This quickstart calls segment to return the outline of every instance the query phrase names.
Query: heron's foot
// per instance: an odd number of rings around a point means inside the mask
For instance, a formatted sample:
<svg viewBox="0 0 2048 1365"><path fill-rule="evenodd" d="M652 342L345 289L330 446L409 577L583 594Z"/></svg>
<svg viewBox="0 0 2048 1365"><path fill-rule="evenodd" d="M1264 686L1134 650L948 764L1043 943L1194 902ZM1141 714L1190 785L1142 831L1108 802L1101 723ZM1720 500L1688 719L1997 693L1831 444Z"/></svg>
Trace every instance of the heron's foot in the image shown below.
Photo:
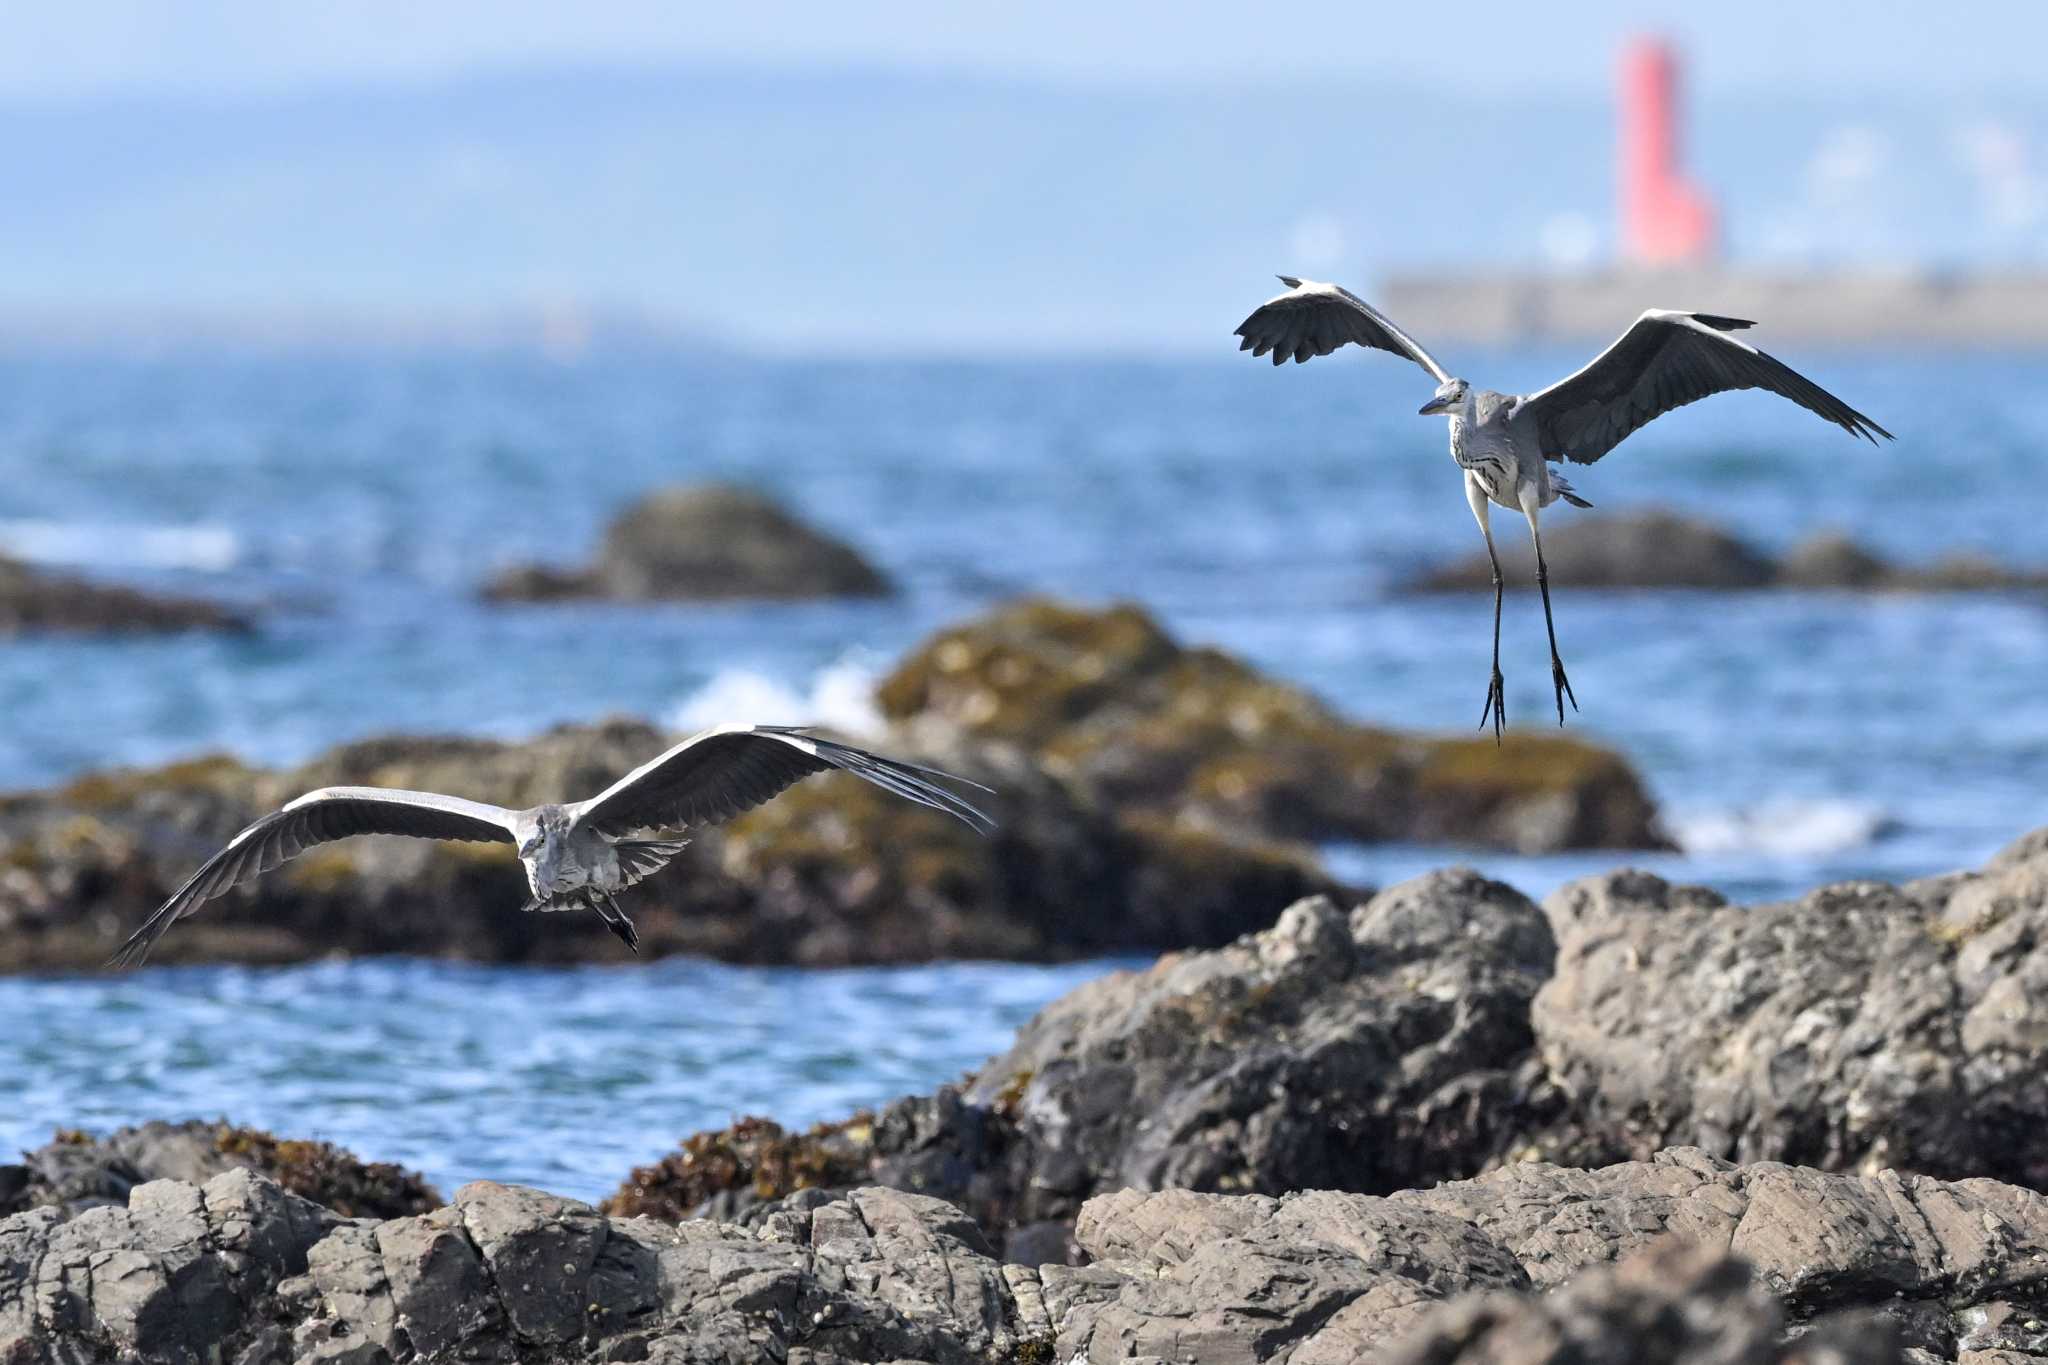
<svg viewBox="0 0 2048 1365"><path fill-rule="evenodd" d="M607 918L605 922L608 928L631 950L637 955L639 939L636 929L630 919L621 914L614 918Z"/></svg>
<svg viewBox="0 0 2048 1365"><path fill-rule="evenodd" d="M1557 656L1553 655L1552 663L1554 688L1555 692L1559 725L1563 726L1565 722L1564 704L1568 698L1575 713L1579 710L1578 704L1561 661Z"/></svg>
<svg viewBox="0 0 2048 1365"><path fill-rule="evenodd" d="M1479 728L1483 730L1491 723L1498 744L1501 740L1505 720L1504 705L1504 679L1497 666L1493 670Z"/></svg>

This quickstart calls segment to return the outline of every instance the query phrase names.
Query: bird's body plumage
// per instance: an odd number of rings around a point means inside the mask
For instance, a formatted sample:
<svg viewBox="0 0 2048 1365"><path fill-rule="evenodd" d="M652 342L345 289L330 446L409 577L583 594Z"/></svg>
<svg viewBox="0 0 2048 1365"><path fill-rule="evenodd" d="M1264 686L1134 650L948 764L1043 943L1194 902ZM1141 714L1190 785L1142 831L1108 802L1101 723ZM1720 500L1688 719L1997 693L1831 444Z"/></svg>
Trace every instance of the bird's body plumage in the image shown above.
<svg viewBox="0 0 2048 1365"><path fill-rule="evenodd" d="M965 782L948 774L889 759L791 727L734 725L705 731L679 743L587 801L514 810L443 794L371 787L337 787L310 792L245 828L176 890L125 943L113 959L122 966L141 961L172 924L205 902L318 844L366 833L515 844L533 894L526 910L594 909L630 947L638 937L612 897L658 871L688 844L681 831L714 824L769 800L803 777L832 770L847 771L904 798L956 817L983 834L994 827L985 814L935 779Z"/></svg>
<svg viewBox="0 0 2048 1365"><path fill-rule="evenodd" d="M1504 723L1504 699L1498 661L1501 579L1487 509L1496 505L1525 515L1531 528L1550 641L1559 724L1572 691L1557 654L1539 526L1540 511L1561 499L1581 508L1590 505L1551 462L1593 463L1654 418L1715 393L1754 388L1782 395L1849 433L1873 441L1891 433L1783 363L1729 334L1754 325L1746 320L1706 313L1648 309L1609 347L1577 372L1531 395L1512 395L1474 387L1450 373L1390 319L1342 287L1282 275L1287 292L1263 303L1237 328L1241 351L1301 363L1352 343L1409 358L1439 382L1435 396L1420 411L1449 417L1450 455L1462 472L1469 504L1487 542L1496 593L1494 667L1483 725L1491 722L1498 738Z"/></svg>

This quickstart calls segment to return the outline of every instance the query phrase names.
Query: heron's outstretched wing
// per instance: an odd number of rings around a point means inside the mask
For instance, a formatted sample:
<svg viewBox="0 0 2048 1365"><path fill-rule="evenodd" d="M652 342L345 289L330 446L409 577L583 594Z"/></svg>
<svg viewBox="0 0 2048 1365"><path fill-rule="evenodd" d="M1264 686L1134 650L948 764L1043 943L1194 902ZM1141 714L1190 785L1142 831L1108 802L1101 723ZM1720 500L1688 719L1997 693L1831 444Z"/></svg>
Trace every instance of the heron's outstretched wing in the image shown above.
<svg viewBox="0 0 2048 1365"><path fill-rule="evenodd" d="M649 828L679 829L715 823L764 803L806 776L835 769L850 772L901 797L957 817L982 834L993 829L993 822L972 804L934 779L977 785L941 772L885 758L810 734L803 727L733 726L711 729L684 741L630 773L577 808L577 821L612 836Z"/></svg>
<svg viewBox="0 0 2048 1365"><path fill-rule="evenodd" d="M1450 377L1431 355L1386 317L1341 286L1279 275L1289 291L1260 305L1235 331L1241 339L1240 348L1261 357L1270 352L1276 366L1290 357L1300 364L1312 356L1328 355L1348 342L1379 349L1413 360L1441 383Z"/></svg>
<svg viewBox="0 0 2048 1365"><path fill-rule="evenodd" d="M361 834L387 834L451 840L515 842L515 812L496 806L433 793L370 787L334 787L309 792L245 828L179 887L119 949L111 963L122 966L139 963L172 925L210 899L283 863L309 847Z"/></svg>
<svg viewBox="0 0 2048 1365"><path fill-rule="evenodd" d="M1757 388L1783 396L1853 434L1871 440L1892 434L1778 360L1726 333L1754 325L1750 321L1701 313L1649 309L1603 353L1575 374L1519 401L1516 412L1533 413L1544 457L1594 463L1634 431L1666 412L1719 392Z"/></svg>

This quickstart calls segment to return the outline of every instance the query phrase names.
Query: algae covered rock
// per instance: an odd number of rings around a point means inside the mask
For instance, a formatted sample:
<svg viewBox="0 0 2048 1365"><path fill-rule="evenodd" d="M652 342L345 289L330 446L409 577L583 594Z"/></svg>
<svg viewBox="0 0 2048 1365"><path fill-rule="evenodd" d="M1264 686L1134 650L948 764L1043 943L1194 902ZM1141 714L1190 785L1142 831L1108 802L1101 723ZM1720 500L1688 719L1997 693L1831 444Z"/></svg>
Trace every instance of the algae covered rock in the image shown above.
<svg viewBox="0 0 2048 1365"><path fill-rule="evenodd" d="M624 600L675 600L794 599L886 596L892 589L887 580L852 547L798 520L769 498L751 490L721 485L663 489L647 495L625 510L606 530L596 561L581 570L522 565L504 570L485 587L485 596L494 600L546 601L577 597L600 597Z"/></svg>
<svg viewBox="0 0 2048 1365"><path fill-rule="evenodd" d="M1030 598L935 635L911 654L877 689L883 713L906 727L938 724L969 737L1017 743L1052 772L1118 809L1197 815L1215 826L1286 840L1463 842L1539 852L1591 846L1664 847L1653 804L1638 775L1615 753L1570 736L1511 734L1498 746L1490 739L1442 739L1353 724L1304 690L1268 677L1220 650L1182 646L1134 604L1092 610Z"/></svg>
<svg viewBox="0 0 2048 1365"><path fill-rule="evenodd" d="M71 1215L93 1207L125 1205L132 1189L151 1181L176 1179L200 1184L224 1172L241 1169L259 1172L293 1194L345 1217L395 1217L439 1207L441 1197L418 1175L394 1164L365 1162L346 1150L326 1142L280 1138L263 1131L216 1120L176 1123L154 1121L97 1136L75 1130L59 1131L50 1143L24 1155L18 1164L0 1165L0 1215L51 1206Z"/></svg>
<svg viewBox="0 0 2048 1365"><path fill-rule="evenodd" d="M146 591L121 585L105 584L34 568L0 554L0 636L32 632L174 632L191 630L245 632L252 628L247 617L217 603L181 595Z"/></svg>
<svg viewBox="0 0 2048 1365"><path fill-rule="evenodd" d="M998 830L984 838L957 822L843 774L814 777L727 825L702 831L679 859L623 897L641 929L643 957L688 953L736 961L831 965L967 957L1047 959L1224 942L1269 920L1273 905L1342 887L1299 850L1162 820L1126 821L1014 753L985 749L923 755L905 739L884 741L890 751L935 760L989 786ZM0 968L94 968L184 878L246 823L308 789L342 783L423 788L516 806L591 795L677 738L638 720L560 727L528 741L392 736L346 744L292 771L263 772L222 757L84 777L55 790L0 799ZM625 951L588 916L520 914L528 888L509 846L362 837L317 847L201 909L164 939L152 961L293 961L330 954L399 953L493 961L616 960Z"/></svg>

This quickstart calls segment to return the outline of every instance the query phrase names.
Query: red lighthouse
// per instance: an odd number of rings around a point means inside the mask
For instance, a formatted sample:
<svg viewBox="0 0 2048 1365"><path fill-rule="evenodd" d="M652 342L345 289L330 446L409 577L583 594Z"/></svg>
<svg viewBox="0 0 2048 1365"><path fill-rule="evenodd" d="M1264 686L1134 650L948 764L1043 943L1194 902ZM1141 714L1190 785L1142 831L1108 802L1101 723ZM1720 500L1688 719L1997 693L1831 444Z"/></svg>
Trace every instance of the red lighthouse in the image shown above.
<svg viewBox="0 0 2048 1365"><path fill-rule="evenodd" d="M1712 256L1715 232L1715 212L1705 193L1685 178L1679 163L1678 58L1669 44L1653 38L1636 38L1625 47L1620 67L1620 200L1622 252L1627 263L1642 266L1698 265Z"/></svg>

